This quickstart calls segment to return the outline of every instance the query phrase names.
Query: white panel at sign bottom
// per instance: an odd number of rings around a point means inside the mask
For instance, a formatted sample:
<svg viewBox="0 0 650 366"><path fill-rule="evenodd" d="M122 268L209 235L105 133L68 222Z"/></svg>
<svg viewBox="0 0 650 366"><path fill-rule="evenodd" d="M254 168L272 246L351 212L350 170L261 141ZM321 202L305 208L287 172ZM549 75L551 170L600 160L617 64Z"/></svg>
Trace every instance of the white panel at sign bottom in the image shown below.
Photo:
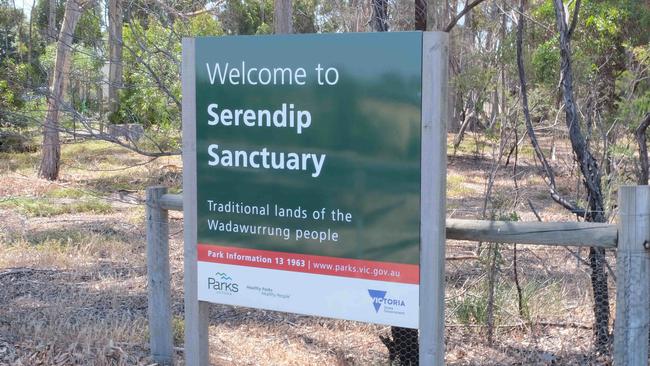
<svg viewBox="0 0 650 366"><path fill-rule="evenodd" d="M305 273L198 261L198 299L203 301L319 316L412 328L418 328L419 300L419 285Z"/></svg>

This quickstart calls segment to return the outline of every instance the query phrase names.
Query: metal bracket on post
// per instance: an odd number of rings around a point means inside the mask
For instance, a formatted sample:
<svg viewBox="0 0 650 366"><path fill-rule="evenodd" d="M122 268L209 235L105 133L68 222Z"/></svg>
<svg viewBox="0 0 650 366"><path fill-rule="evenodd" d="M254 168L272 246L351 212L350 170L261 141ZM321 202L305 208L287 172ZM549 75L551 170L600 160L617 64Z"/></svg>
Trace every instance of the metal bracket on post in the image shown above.
<svg viewBox="0 0 650 366"><path fill-rule="evenodd" d="M166 187L157 186L147 188L146 195L146 233L147 245L146 249L147 261L148 295L148 313L151 355L154 361L161 365L171 365L173 361L173 343L171 313L171 298L170 279L168 211L161 207L160 199L167 191Z"/></svg>

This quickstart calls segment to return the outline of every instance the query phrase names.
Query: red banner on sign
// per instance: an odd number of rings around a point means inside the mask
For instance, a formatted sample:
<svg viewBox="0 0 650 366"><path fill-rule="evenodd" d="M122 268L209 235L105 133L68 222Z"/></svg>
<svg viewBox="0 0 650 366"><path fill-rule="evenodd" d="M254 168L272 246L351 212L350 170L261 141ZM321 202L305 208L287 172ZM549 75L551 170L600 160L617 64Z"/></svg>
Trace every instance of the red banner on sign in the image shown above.
<svg viewBox="0 0 650 366"><path fill-rule="evenodd" d="M264 268L307 273L392 282L412 284L419 284L419 265L352 259L279 252L244 248L226 247L209 244L198 244L198 261Z"/></svg>

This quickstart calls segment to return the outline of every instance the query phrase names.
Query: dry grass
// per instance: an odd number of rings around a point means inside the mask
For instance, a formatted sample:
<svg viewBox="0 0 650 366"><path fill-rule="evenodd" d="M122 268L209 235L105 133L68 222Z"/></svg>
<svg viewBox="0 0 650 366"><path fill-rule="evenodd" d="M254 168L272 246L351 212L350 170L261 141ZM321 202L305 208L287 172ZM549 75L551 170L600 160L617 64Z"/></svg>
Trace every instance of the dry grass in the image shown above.
<svg viewBox="0 0 650 366"><path fill-rule="evenodd" d="M99 141L65 146L62 181L53 184L34 177L38 154L3 154L0 161L0 238L0 365L148 365L148 347L143 188L155 184L166 184L176 191L180 188L180 158L166 158L147 163L147 159ZM482 258L447 262L447 361L449 365L600 364L591 352L591 298L588 274L570 253L560 248L518 247L519 279L525 294L525 314L519 314L512 264L513 246L502 246L496 299L494 344L489 345L485 338L486 260ZM216 305L211 307L210 340L211 362L216 365L388 365L388 353L377 335L389 335L390 327ZM471 138L449 161L448 188L448 213L450 217L481 218L483 194L492 164L487 155L494 149L489 142ZM514 210L522 220L536 220L525 204L529 198L547 221L572 219L549 200L533 161L523 157L518 168L519 191L513 189L511 166L500 168L489 207L499 207L504 214ZM170 218L173 309L176 346L182 347L182 214L171 211ZM79 201L102 202L109 210L63 210L40 216L8 202L12 200L64 207ZM448 257L475 252L476 244L448 241ZM560 173L559 178L568 191L575 186L571 172Z"/></svg>
<svg viewBox="0 0 650 366"><path fill-rule="evenodd" d="M0 301L0 364L93 365L128 365L149 363L146 311L146 275L144 251L144 210L139 202L143 196L142 187L156 183L155 169L164 162L158 161L124 170L125 164L136 165L147 161L137 156L104 143L88 142L83 144L65 145L63 151L64 162L62 179L55 183L43 181L34 176L33 164L36 159L32 154L6 156L5 164L0 165L0 185L4 199L0 199L0 282L3 286ZM128 190L125 197L118 189ZM105 186L96 182L112 182Z"/></svg>

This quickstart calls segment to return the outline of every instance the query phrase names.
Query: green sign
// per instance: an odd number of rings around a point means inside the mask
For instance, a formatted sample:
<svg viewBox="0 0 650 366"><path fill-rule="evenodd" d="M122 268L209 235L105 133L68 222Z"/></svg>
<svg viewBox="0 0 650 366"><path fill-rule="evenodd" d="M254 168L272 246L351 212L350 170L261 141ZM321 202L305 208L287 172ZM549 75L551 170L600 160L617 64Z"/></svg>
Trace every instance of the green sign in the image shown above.
<svg viewBox="0 0 650 366"><path fill-rule="evenodd" d="M196 88L196 140L199 279L199 296L202 300L397 325L417 327L419 282L422 32L399 33L263 36L238 36L196 39L195 58Z"/></svg>

